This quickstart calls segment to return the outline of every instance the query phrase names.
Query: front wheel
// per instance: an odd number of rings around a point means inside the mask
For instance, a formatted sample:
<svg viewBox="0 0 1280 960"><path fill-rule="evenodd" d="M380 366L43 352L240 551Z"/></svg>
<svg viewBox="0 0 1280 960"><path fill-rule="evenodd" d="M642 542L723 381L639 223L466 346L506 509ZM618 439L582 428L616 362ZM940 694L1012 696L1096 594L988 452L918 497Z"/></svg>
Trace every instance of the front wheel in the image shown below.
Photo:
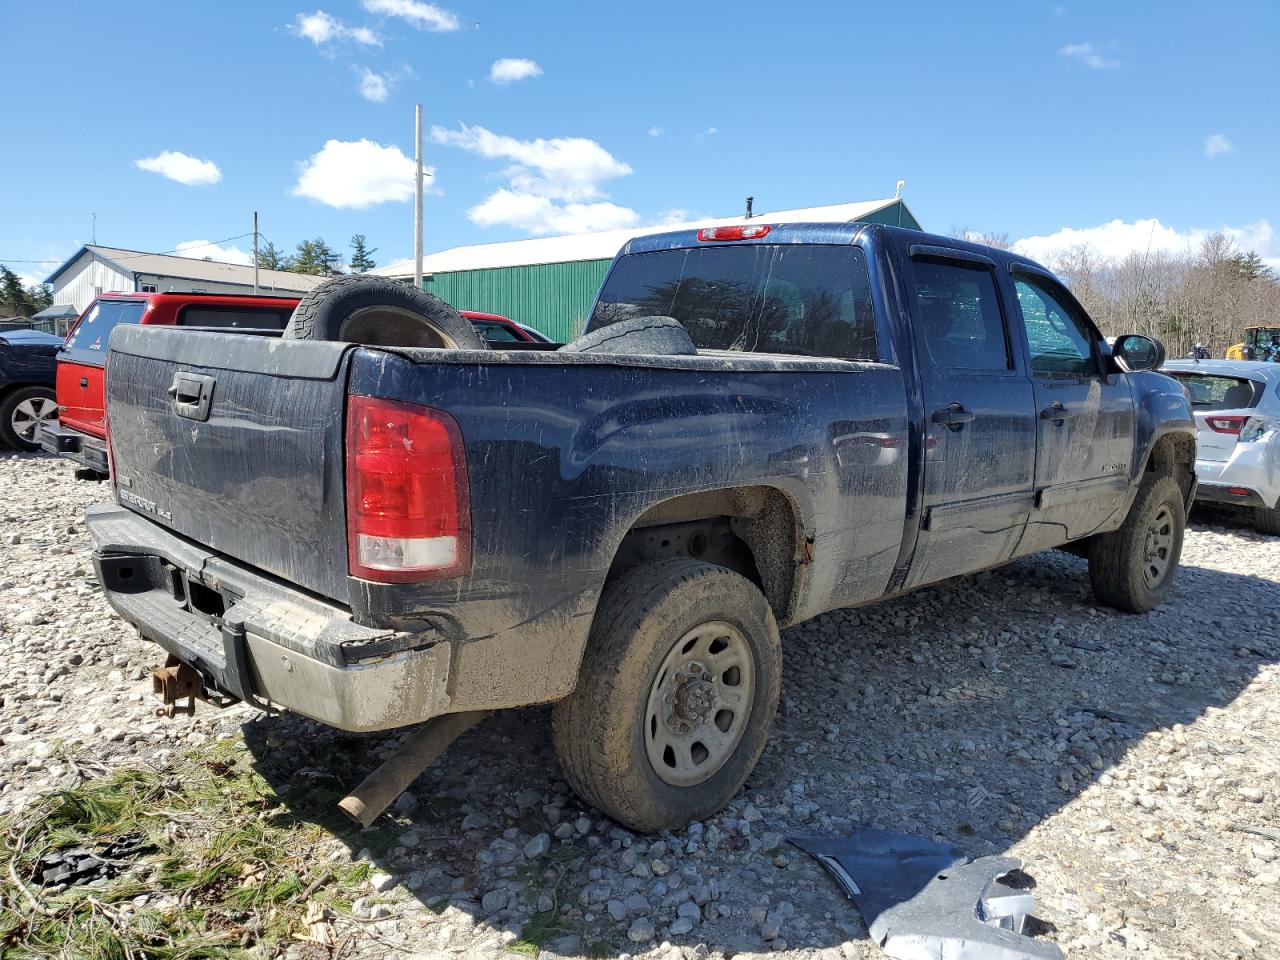
<svg viewBox="0 0 1280 960"><path fill-rule="evenodd" d="M28 386L13 391L0 400L0 442L22 451L34 451L40 449L40 435L42 426L46 423L56 421L58 409L53 388L43 386Z"/></svg>
<svg viewBox="0 0 1280 960"><path fill-rule="evenodd" d="M723 567L687 559L668 559L635 567L607 586L596 613L574 693L556 705L553 715L554 745L568 781L582 798L627 827L647 832L676 828L718 812L737 793L761 756L772 727L781 683L781 649L777 626L766 599L749 580Z"/></svg>
<svg viewBox="0 0 1280 960"><path fill-rule="evenodd" d="M1181 490L1173 478L1162 474L1147 473L1123 525L1117 531L1093 537L1090 544L1089 569L1094 594L1100 602L1126 612L1144 613L1159 605L1168 596L1175 578L1183 542L1186 514Z"/></svg>

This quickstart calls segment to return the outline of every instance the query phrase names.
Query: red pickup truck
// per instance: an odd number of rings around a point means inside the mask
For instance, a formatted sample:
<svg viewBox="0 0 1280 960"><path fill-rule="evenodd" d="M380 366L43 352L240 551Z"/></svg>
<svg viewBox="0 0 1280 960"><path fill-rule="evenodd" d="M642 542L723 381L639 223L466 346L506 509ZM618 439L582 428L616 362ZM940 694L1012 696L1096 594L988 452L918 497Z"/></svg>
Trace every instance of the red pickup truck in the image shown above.
<svg viewBox="0 0 1280 960"><path fill-rule="evenodd" d="M57 420L44 422L39 437L42 448L77 463L77 479L104 480L108 476L107 433L104 411L105 366L111 332L120 323L233 329L246 328L283 330L300 299L289 297L180 293L110 293L97 297L72 328L58 356L56 379ZM548 339L538 332L500 315L460 310L488 342L501 344L544 342Z"/></svg>
<svg viewBox="0 0 1280 960"><path fill-rule="evenodd" d="M56 377L57 421L44 423L40 438L42 448L72 460L78 467L75 475L80 479L102 480L107 477L107 434L104 412L104 382L108 345L112 330L120 323L198 327L283 329L300 299L287 297L178 293L110 293L97 297L72 328L58 356Z"/></svg>

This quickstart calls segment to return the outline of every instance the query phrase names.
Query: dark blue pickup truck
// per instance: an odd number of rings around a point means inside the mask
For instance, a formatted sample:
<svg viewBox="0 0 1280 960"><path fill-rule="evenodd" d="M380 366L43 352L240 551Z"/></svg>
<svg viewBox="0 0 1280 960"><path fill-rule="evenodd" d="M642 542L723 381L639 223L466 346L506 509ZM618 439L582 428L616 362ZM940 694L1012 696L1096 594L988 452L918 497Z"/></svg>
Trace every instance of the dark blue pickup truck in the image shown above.
<svg viewBox="0 0 1280 960"><path fill-rule="evenodd" d="M449 326L435 347L372 345L382 315L395 343L410 344L415 303L432 299L405 285L348 278L303 300L282 339L130 326L113 333L109 395L116 501L89 511L97 572L115 610L171 655L164 690L289 709L348 730L392 729L445 715L555 701L553 735L567 778L587 801L637 829L672 827L717 811L742 785L768 739L780 686L780 628L1062 545L1084 555L1100 602L1136 614L1156 606L1172 587L1195 483L1195 425L1185 391L1155 369L1164 350L1143 336L1106 341L1071 294L1045 268L1011 253L903 229L863 224L775 225L748 223L634 239L614 260L581 340L520 350L486 349Z"/></svg>

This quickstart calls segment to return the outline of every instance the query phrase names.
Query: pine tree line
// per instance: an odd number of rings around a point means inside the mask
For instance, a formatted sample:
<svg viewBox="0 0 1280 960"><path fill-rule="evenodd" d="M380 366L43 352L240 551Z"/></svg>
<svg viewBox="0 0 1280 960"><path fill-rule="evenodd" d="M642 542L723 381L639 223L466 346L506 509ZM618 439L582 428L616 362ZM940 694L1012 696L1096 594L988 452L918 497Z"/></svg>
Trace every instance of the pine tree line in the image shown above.
<svg viewBox="0 0 1280 960"><path fill-rule="evenodd" d="M331 248L322 237L299 241L291 255L269 241L258 248L257 265L263 269L280 270L305 274L330 276L345 272L363 273L375 268L377 264L373 257L378 249L368 247L365 234L354 234L350 241L351 255L345 265L343 255Z"/></svg>

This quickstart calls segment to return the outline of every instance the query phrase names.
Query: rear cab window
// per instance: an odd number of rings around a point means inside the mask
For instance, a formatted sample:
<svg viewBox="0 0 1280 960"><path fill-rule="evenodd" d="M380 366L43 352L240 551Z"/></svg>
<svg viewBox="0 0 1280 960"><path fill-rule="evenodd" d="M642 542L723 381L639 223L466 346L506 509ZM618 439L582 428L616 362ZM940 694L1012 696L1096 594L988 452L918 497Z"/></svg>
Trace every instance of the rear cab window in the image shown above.
<svg viewBox="0 0 1280 960"><path fill-rule="evenodd" d="M178 313L176 322L178 326L284 330L292 311L284 308L268 308L225 305L192 304L181 308Z"/></svg>
<svg viewBox="0 0 1280 960"><path fill-rule="evenodd" d="M1193 407L1201 411L1244 409L1256 407L1261 399L1265 387L1263 383L1246 378L1166 369L1162 371L1178 380L1188 391Z"/></svg>
<svg viewBox="0 0 1280 960"><path fill-rule="evenodd" d="M71 331L59 355L59 359L71 362L104 366L111 332L120 323L138 323L147 305L145 301L139 300L123 301L97 301Z"/></svg>
<svg viewBox="0 0 1280 960"><path fill-rule="evenodd" d="M629 318L656 315L672 317L681 323L698 349L863 360L878 360L873 304L865 255L860 248L844 245L786 244L751 244L680 249L625 255L611 269L591 316L589 329L595 330Z"/></svg>

